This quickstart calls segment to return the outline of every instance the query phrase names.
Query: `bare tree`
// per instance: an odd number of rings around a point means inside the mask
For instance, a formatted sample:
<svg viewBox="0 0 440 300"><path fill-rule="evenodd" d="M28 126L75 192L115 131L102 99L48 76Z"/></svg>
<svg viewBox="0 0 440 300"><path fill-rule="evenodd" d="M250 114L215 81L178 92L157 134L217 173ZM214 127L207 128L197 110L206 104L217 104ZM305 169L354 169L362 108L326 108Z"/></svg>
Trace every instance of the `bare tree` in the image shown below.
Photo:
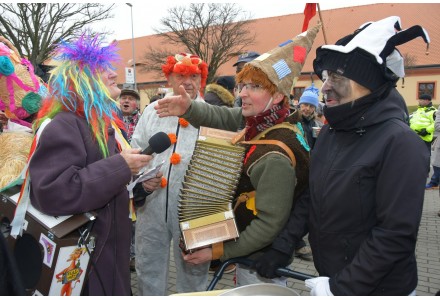
<svg viewBox="0 0 440 300"><path fill-rule="evenodd" d="M188 52L197 55L209 64L208 82L211 82L220 66L230 60L231 56L237 56L255 42L255 32L253 35L249 25L253 22L250 18L250 15L241 9L234 3L192 3L188 6L175 7L168 10L168 16L161 19L162 29L154 29L162 37L162 45L167 45L185 47ZM171 50L165 48L157 49L149 46L144 56L145 61L143 71L147 72L152 71L161 72L160 65L164 63L166 56L174 54Z"/></svg>
<svg viewBox="0 0 440 300"><path fill-rule="evenodd" d="M7 38L18 49L20 56L26 56L36 69L41 64L49 58L55 44L59 43L61 39L68 40L87 28L86 26L98 21L113 17L110 13L114 5L104 5L96 3L75 4L69 3L0 3L0 34Z"/></svg>

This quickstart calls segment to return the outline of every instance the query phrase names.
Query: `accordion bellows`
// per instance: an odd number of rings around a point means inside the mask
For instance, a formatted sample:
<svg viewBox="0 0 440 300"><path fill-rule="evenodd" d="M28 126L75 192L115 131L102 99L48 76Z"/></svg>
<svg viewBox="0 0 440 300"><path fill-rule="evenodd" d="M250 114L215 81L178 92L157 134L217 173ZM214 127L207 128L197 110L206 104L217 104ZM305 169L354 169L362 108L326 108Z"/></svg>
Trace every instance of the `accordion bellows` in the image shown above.
<svg viewBox="0 0 440 300"><path fill-rule="evenodd" d="M232 208L232 202L240 178L245 151L244 147L234 145L229 141L238 133L204 127L201 127L198 139L182 185L178 209L179 221L186 250L189 251L215 243L237 238L238 233Z"/></svg>

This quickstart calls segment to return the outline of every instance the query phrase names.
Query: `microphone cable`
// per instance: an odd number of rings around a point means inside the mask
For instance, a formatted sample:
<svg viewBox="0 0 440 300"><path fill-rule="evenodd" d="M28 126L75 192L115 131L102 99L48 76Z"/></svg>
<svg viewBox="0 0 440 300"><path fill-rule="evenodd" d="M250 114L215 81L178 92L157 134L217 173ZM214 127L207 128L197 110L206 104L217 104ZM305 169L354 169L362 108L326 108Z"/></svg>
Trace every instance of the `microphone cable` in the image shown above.
<svg viewBox="0 0 440 300"><path fill-rule="evenodd" d="M93 244L92 253L95 246L95 242L94 238L90 240L89 240L89 236L91 232L93 225L95 221L93 220L94 221L89 221L89 223L82 233L81 230L82 229L78 229L80 236L77 247L81 247L81 244L83 244L85 248L87 253L88 253L90 262L96 273L99 283L104 294L104 296L107 296L104 286L103 282L100 275L92 256L91 252L89 249L89 244L93 242ZM89 280L90 272L93 270L89 269L86 274L87 274L87 281ZM86 236L83 235L86 234ZM89 242L87 243L88 240Z"/></svg>

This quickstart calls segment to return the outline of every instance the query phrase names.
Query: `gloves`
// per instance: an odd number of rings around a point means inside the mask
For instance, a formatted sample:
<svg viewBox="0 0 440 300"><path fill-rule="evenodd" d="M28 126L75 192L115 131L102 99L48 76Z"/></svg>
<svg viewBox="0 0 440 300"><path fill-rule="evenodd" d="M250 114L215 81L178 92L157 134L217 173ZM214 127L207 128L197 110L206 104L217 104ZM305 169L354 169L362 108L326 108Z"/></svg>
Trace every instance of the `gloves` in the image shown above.
<svg viewBox="0 0 440 300"><path fill-rule="evenodd" d="M305 280L305 286L311 290L310 293L311 296L334 296L331 291L329 285L329 277L315 277L317 278L309 279Z"/></svg>
<svg viewBox="0 0 440 300"><path fill-rule="evenodd" d="M419 135L421 136L425 136L429 134L425 128L424 128L419 131L418 132Z"/></svg>
<svg viewBox="0 0 440 300"><path fill-rule="evenodd" d="M145 198L153 192L149 192L145 191L142 185L142 183L138 183L134 186L133 191L133 202L135 207L142 207L145 203L146 199Z"/></svg>
<svg viewBox="0 0 440 300"><path fill-rule="evenodd" d="M265 253L256 260L254 262L252 268L254 268L260 276L267 278L272 279L279 276L275 274L275 270L280 267L286 267L289 263L291 256L272 248Z"/></svg>

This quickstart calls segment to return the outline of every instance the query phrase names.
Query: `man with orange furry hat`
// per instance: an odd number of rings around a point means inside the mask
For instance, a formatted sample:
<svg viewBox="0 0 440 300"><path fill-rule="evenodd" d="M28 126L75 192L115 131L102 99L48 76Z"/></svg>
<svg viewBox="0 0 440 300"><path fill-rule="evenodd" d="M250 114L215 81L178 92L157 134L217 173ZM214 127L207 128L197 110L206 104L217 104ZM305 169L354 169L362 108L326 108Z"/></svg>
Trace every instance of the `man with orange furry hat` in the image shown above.
<svg viewBox="0 0 440 300"><path fill-rule="evenodd" d="M154 166L163 161L162 171L164 175L163 188L155 191L146 190L149 195L146 197L145 204L137 208L137 221L135 237L136 267L140 295L167 295L168 283L168 271L171 241L173 241L174 259L177 274L176 287L178 293L201 291L205 290L207 285L209 263L196 266L186 263L182 258L179 247L180 232L178 218L177 207L180 189L198 137L198 130L188 123L185 119L176 117L164 119L159 119L153 105L149 105L145 109L134 131L131 142L132 146L144 149L149 146L148 142L151 137L159 131L163 131L170 136L172 144L168 149L159 154L155 154L150 166ZM208 71L208 65L197 56L185 53L180 53L173 56L169 56L162 69L173 90L168 96L178 95L179 89L183 89L189 96L191 102L202 102L201 93L205 87Z"/></svg>

